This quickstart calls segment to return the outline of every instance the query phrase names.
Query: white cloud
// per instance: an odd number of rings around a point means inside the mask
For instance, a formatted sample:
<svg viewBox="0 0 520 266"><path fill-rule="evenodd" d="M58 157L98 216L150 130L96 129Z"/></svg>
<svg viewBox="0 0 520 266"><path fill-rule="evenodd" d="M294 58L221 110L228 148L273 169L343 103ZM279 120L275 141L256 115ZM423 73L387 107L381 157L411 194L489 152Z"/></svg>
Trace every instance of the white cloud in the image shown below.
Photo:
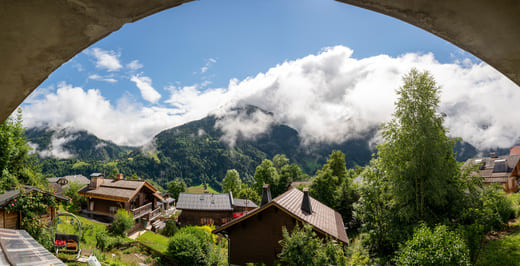
<svg viewBox="0 0 520 266"><path fill-rule="evenodd" d="M137 75L133 75L131 78L131 81L134 82L139 89L143 98L144 99L149 102L154 103L155 103L161 98L161 94L158 93L152 86L152 81L149 77Z"/></svg>
<svg viewBox="0 0 520 266"><path fill-rule="evenodd" d="M98 48L94 48L87 50L85 53L94 57L95 57L96 61L96 67L101 69L105 69L110 72L117 71L122 68L122 66L119 60L120 55L113 51L108 51Z"/></svg>
<svg viewBox="0 0 520 266"><path fill-rule="evenodd" d="M113 83L117 82L117 80L111 77L104 77L97 74L91 74L93 75L89 75L88 78L89 79L100 81L104 81L106 82Z"/></svg>
<svg viewBox="0 0 520 266"><path fill-rule="evenodd" d="M250 113L248 112L240 112L237 110L230 110L221 116L214 126L223 132L222 140L230 146L234 146L238 138L249 139L255 139L261 134L268 131L275 122L273 116L259 110L256 110Z"/></svg>
<svg viewBox="0 0 520 266"><path fill-rule="evenodd" d="M140 61L136 60L131 61L129 64L128 64L125 66L131 70L137 70L143 67L143 65L138 62Z"/></svg>
<svg viewBox="0 0 520 266"><path fill-rule="evenodd" d="M207 72L207 71L211 65L217 62L216 59L210 58L206 60L206 64L202 67L200 72L203 73Z"/></svg>
<svg viewBox="0 0 520 266"><path fill-rule="evenodd" d="M65 149L63 145L71 141L75 140L78 136L60 137L56 137L54 134L51 138L51 142L48 149L43 150L38 152L39 156L44 157L49 157L65 159L75 157L70 152Z"/></svg>
<svg viewBox="0 0 520 266"><path fill-rule="evenodd" d="M167 87L171 94L167 101L172 107L145 107L123 96L114 106L101 96L99 90L88 90L61 83L56 93L49 92L45 97L37 97L24 107L24 118L28 126L44 123L88 130L103 139L111 140L118 144L137 145L145 143L161 130L203 117L214 110L219 109L215 114L221 114L231 106L250 104L272 112L274 121L287 124L296 129L307 143L324 141L335 142L362 135L366 130L388 120L391 116L396 98L396 90L402 83L402 75L414 67L420 70L429 70L442 88L440 112L447 113L446 124L452 136L460 137L479 148L510 147L520 138L520 124L514 122L520 118L516 107L520 99L519 87L485 63L473 63L460 57L459 63L443 64L436 61L433 55L410 53L395 57L381 55L360 59L352 58L352 50L343 46L325 48L319 53L280 64L263 73L241 80L232 79L227 87L206 89L201 85ZM230 126L220 125L231 137L251 131L253 135L267 128L264 119L253 119L258 125L250 123L244 119L238 118ZM133 76L132 81L136 82L146 100L156 102L161 96L151 86L149 77Z"/></svg>

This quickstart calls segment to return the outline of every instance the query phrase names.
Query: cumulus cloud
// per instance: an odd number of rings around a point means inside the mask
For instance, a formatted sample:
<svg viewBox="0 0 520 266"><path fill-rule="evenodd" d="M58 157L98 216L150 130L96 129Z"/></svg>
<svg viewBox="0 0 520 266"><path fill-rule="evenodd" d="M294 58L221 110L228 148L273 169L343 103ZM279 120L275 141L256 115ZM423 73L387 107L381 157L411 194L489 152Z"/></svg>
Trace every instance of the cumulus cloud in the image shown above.
<svg viewBox="0 0 520 266"><path fill-rule="evenodd" d="M117 82L117 80L111 77L104 77L97 74L91 74L93 75L89 75L88 78L89 79L100 81L104 81L106 82L113 83Z"/></svg>
<svg viewBox="0 0 520 266"><path fill-rule="evenodd" d="M136 60L131 61L128 65L127 63L126 67L129 69L132 70L137 70L143 67L143 65L138 62L140 61Z"/></svg>
<svg viewBox="0 0 520 266"><path fill-rule="evenodd" d="M352 57L353 51L347 47L337 46L324 49L318 53L282 63L266 71L242 80L232 79L225 88L206 88L200 85L167 87L171 94L166 102L170 107L144 107L124 97L114 105L102 97L98 90L87 90L62 83L56 92L34 100L24 108L26 122L30 125L42 120L58 124L73 125L78 128L86 129L102 138L111 140L118 144L137 145L147 142L162 129L170 128L192 120L199 119L216 109L215 114L220 115L231 107L251 104L273 113L273 121L286 124L296 129L305 143L324 142L337 142L356 137L390 119L397 98L395 91L402 85L402 76L413 67L430 71L442 88L439 112L447 113L446 124L452 136L459 137L481 149L511 146L520 139L520 125L513 122L518 120L516 106L520 99L519 87L488 65L461 59L452 63L440 63L430 54L409 53L396 57L381 55L358 59ZM252 122L239 116L218 125L231 138L223 140L231 143L239 135L254 135L269 128L266 120L261 117L253 117ZM155 103L160 97L151 86L151 79L134 75L131 79L144 89L143 98Z"/></svg>
<svg viewBox="0 0 520 266"><path fill-rule="evenodd" d="M255 110L251 112L248 112L235 109L236 110L231 110L222 115L216 122L215 127L219 129L224 133L220 140L226 143L230 146L234 146L238 138L247 139L255 139L261 134L267 132L275 122L273 116L260 110Z"/></svg>
<svg viewBox="0 0 520 266"><path fill-rule="evenodd" d="M152 81L149 77L138 75L134 75L131 77L131 81L134 82L139 89L143 98L144 99L149 102L154 103L155 103L161 98L161 94L158 93L152 86Z"/></svg>
<svg viewBox="0 0 520 266"><path fill-rule="evenodd" d="M96 60L96 67L101 69L105 69L110 72L115 71L117 71L122 68L122 66L119 60L120 55L113 51L108 51L98 48L93 48L86 51L86 54L93 56Z"/></svg>

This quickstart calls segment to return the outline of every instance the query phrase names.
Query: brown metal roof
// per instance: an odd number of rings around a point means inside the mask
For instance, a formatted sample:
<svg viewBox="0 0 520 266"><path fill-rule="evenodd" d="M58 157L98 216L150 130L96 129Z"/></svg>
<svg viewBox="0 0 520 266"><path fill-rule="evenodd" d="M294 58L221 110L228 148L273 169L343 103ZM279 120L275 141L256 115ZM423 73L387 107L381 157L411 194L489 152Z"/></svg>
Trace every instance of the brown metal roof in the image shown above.
<svg viewBox="0 0 520 266"><path fill-rule="evenodd" d="M80 190L79 193L80 195L88 197L108 199L118 201L127 202L131 200L134 196L141 188L145 186L151 190L154 195L162 201L163 199L158 193L156 189L145 181L141 180L126 180L104 179L103 184L101 184L99 188L95 189L91 189L87 186Z"/></svg>
<svg viewBox="0 0 520 266"><path fill-rule="evenodd" d="M309 196L312 209L312 215L302 211L301 206L304 193L301 191L294 188L272 200L277 204L294 215L324 232L348 244L348 240L341 215L331 208Z"/></svg>
<svg viewBox="0 0 520 266"><path fill-rule="evenodd" d="M349 243L348 239L341 215L339 213L311 197L310 200L313 212L312 214L304 213L301 209L301 205L303 198L303 192L295 188L291 188L291 189L277 197L267 204L254 210L246 215L231 221L214 230L213 233L218 233L239 223L259 213L268 208L275 207L281 209L298 220L312 225L316 230L329 235L338 240L348 244Z"/></svg>

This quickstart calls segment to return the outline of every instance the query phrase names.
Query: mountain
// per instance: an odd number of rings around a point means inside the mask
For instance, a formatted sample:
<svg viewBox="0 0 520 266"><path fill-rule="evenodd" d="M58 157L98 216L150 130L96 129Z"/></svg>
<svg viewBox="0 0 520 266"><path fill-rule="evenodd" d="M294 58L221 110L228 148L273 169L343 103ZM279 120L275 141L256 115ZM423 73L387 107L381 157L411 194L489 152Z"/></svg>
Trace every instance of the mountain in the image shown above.
<svg viewBox="0 0 520 266"><path fill-rule="evenodd" d="M100 139L94 135L82 130L78 130L64 129L56 130L46 127L40 127L36 128L30 128L26 130L25 135L30 144L41 157L75 158L80 160L95 161L108 161L118 159L126 156L133 148L117 145L112 142Z"/></svg>
<svg viewBox="0 0 520 266"><path fill-rule="evenodd" d="M251 182L256 168L264 159L272 159L275 154L285 154L294 163L298 164L306 174L311 175L325 163L332 150L340 150L345 153L348 167L367 165L375 151L369 144L378 131L376 127L355 138L339 143L318 143L304 145L297 131L289 126L274 122L273 114L252 106L234 109L223 115L211 115L199 120L163 131L156 135L149 145L136 148L122 147L108 141L102 140L84 131L40 129L29 129L26 133L29 140L36 146L42 162L42 169L45 174L57 176L76 174L88 175L93 172L112 173L115 168L126 176L135 174L142 179L152 179L162 185L178 177L183 178L188 185L196 185L207 183L215 188L220 188L222 180L228 169L236 169L244 181ZM459 162L482 153L468 143L458 141L455 150ZM51 158L62 153L70 155L70 159L61 159ZM263 125L265 130L249 130L266 121L272 121Z"/></svg>

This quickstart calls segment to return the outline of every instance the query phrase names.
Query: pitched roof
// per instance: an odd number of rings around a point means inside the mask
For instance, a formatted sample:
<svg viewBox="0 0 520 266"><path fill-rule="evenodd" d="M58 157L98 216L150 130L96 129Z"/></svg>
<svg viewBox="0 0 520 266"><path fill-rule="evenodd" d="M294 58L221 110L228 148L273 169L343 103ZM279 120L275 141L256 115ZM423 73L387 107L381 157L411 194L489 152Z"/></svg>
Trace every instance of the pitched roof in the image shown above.
<svg viewBox="0 0 520 266"><path fill-rule="evenodd" d="M475 164L479 165L479 173L484 179L483 183L506 183L512 172L518 163L520 159L520 155L505 155L507 156L491 157L486 157L469 159L465 162L464 166Z"/></svg>
<svg viewBox="0 0 520 266"><path fill-rule="evenodd" d="M218 211L222 211L224 210L229 211L233 211L233 196L229 193L222 194L204 193L180 193L179 196L176 207L177 209L186 210L197 210Z"/></svg>
<svg viewBox="0 0 520 266"><path fill-rule="evenodd" d="M35 266L44 265L48 266L52 265L56 266L65 264L36 241L24 230L17 230L0 228L0 265L30 265Z"/></svg>
<svg viewBox="0 0 520 266"><path fill-rule="evenodd" d="M61 179L65 179L70 183L74 182L82 184L89 184L90 180L86 177L82 175L67 175L69 176L57 177L47 178L47 180L51 183L55 183L59 180Z"/></svg>
<svg viewBox="0 0 520 266"><path fill-rule="evenodd" d="M216 233L220 232L237 224L257 214L270 207L277 207L298 220L312 225L314 229L323 233L329 235L338 240L348 244L348 239L341 215L337 212L329 207L309 196L310 202L313 210L312 214L305 213L301 209L301 204L303 199L304 193L296 188L291 188L291 189L275 198L269 203L251 212L246 215L231 221L212 231Z"/></svg>
<svg viewBox="0 0 520 266"><path fill-rule="evenodd" d="M5 192L2 194L0 194L0 206L2 206L6 204L12 200L19 197L21 189L14 189ZM22 190L25 194L27 194L36 191L40 191L48 194L51 195L51 193L47 192L44 191L36 187L30 186L24 186ZM69 198L57 195L53 195L56 199L66 201L70 200L69 199Z"/></svg>
<svg viewBox="0 0 520 266"><path fill-rule="evenodd" d="M255 208L259 207L252 201L247 199L233 199L233 206L242 207L248 207Z"/></svg>
<svg viewBox="0 0 520 266"><path fill-rule="evenodd" d="M80 190L79 193L80 195L88 197L108 199L116 201L128 202L134 197L137 192L141 190L142 187L146 187L151 190L154 195L162 201L162 198L154 187L147 182L143 180L124 180L108 179L104 178L103 183L96 189L91 189L87 186Z"/></svg>

